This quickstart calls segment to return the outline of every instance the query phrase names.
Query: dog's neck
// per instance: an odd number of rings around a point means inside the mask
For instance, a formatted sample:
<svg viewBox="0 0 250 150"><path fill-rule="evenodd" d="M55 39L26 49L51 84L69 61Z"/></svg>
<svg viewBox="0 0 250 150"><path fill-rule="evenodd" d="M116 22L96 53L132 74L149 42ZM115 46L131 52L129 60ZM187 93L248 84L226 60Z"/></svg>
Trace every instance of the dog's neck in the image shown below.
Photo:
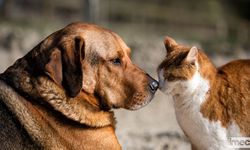
<svg viewBox="0 0 250 150"><path fill-rule="evenodd" d="M47 76L34 77L29 74L25 67L19 67L22 66L28 66L27 62L23 59L19 59L16 64L15 64L9 68L0 76L2 80L6 82L19 92L23 93L27 99L38 100L39 103L47 103L53 107L57 111L58 111L68 118L72 120L91 127L102 127L110 125L115 126L115 121L113 112L109 111L105 111L99 110L101 109L95 106L98 106L97 102L94 97L81 92L74 98L71 98L66 95L64 90L53 82Z"/></svg>
<svg viewBox="0 0 250 150"><path fill-rule="evenodd" d="M12 88L5 83L0 80L0 98L20 122L32 138L34 142L41 146L44 149L59 149L63 150L70 149L74 150L81 149L121 149L118 141L115 135L114 128L111 126L107 126L99 128L91 128L85 125L77 124L75 122L65 118L62 114L51 111L50 110L51 107L46 107L37 103L30 102L20 95Z"/></svg>
<svg viewBox="0 0 250 150"><path fill-rule="evenodd" d="M100 110L101 109L92 104L94 103L90 103L93 98L95 97L91 96L86 96L85 93L80 92L75 98L70 98L66 96L64 91L53 82L47 78L45 77L40 77L36 80L35 87L38 91L39 95L56 110L60 112L70 119L71 119L80 123L83 124L93 127L101 127L109 125L114 125L114 117L113 112L108 112Z"/></svg>

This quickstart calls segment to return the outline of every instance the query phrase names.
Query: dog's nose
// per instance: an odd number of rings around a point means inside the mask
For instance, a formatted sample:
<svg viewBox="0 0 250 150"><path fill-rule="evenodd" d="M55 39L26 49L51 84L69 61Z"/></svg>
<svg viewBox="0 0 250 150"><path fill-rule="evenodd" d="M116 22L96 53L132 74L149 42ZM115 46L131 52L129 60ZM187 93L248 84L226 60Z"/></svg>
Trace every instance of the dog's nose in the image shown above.
<svg viewBox="0 0 250 150"><path fill-rule="evenodd" d="M149 75L147 74L149 78L149 87L152 93L153 91L153 93L156 92L156 90L157 90L159 86L158 82Z"/></svg>
<svg viewBox="0 0 250 150"><path fill-rule="evenodd" d="M152 81L149 85L150 89L152 92L156 92L156 91L158 88L158 82L156 81Z"/></svg>

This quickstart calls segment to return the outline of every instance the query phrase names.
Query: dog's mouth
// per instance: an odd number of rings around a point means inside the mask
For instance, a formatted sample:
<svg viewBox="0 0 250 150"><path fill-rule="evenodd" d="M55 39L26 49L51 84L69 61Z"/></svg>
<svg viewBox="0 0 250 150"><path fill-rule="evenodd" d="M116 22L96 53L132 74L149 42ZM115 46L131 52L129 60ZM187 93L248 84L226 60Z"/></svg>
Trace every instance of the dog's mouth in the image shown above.
<svg viewBox="0 0 250 150"><path fill-rule="evenodd" d="M157 81L148 75L149 83L147 83L143 89L139 90L138 90L131 96L130 100L126 101L125 108L125 109L132 110L136 110L140 109L150 103L154 96L158 88L159 84Z"/></svg>
<svg viewBox="0 0 250 150"><path fill-rule="evenodd" d="M105 101L100 99L101 105L101 109L105 111L108 111L112 109L116 109L123 108L128 110L132 110L132 111L140 109L145 106L149 103L150 103L153 98L154 94L150 92L148 93L150 94L143 94L142 92L138 92L134 94L130 100L124 102L126 103L124 104L125 103L121 104L123 103L115 104L110 104L103 102Z"/></svg>
<svg viewBox="0 0 250 150"><path fill-rule="evenodd" d="M114 109L119 109L120 107L113 104L112 107Z"/></svg>
<svg viewBox="0 0 250 150"><path fill-rule="evenodd" d="M153 84L152 85L148 84L147 85L146 87L141 89L142 90L137 89L131 90L134 91L129 94L122 94L118 92L120 94L114 94L115 90L114 90L110 92L104 92L107 94L100 93L96 91L95 90L94 96L97 100L99 103L100 109L106 111L110 111L111 109L115 109L122 108L130 110L137 110L145 106L149 103L150 103L153 98L156 91L158 87L158 83L156 80L154 84L154 82L149 82ZM109 93L114 93L112 94Z"/></svg>
<svg viewBox="0 0 250 150"><path fill-rule="evenodd" d="M136 110L140 109L150 103L154 96L154 93L148 92L151 94L144 94L140 92L138 92L134 94L132 98L127 104L126 106L125 104L125 109L132 110Z"/></svg>

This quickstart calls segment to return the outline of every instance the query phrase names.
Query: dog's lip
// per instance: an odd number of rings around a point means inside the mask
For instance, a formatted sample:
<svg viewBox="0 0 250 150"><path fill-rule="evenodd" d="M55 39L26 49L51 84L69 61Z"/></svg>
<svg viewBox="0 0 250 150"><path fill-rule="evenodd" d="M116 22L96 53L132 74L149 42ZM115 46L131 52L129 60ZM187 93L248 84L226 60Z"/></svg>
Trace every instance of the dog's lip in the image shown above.
<svg viewBox="0 0 250 150"><path fill-rule="evenodd" d="M144 100L139 103L134 104L131 106L127 106L124 108L132 111L138 110L146 106L153 100L155 93L151 93L150 91L150 93Z"/></svg>

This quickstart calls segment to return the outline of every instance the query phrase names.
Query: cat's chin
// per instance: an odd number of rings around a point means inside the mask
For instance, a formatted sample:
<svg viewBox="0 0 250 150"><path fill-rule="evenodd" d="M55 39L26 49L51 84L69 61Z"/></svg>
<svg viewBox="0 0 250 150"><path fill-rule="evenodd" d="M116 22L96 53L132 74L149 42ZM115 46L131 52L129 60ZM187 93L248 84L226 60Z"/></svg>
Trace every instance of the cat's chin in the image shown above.
<svg viewBox="0 0 250 150"><path fill-rule="evenodd" d="M159 82L159 90L163 92L164 94L166 90L166 88L164 86L164 82L163 84L160 80Z"/></svg>
<svg viewBox="0 0 250 150"><path fill-rule="evenodd" d="M170 82L166 80L163 82L162 81L162 85L160 81L161 87L160 85L159 90L163 92L165 95L172 96L173 92L176 90L176 86L177 87L179 82Z"/></svg>
<svg viewBox="0 0 250 150"><path fill-rule="evenodd" d="M160 87L159 90L164 93L164 94L168 96L172 96L171 93L171 92L168 88L163 86L164 87Z"/></svg>

